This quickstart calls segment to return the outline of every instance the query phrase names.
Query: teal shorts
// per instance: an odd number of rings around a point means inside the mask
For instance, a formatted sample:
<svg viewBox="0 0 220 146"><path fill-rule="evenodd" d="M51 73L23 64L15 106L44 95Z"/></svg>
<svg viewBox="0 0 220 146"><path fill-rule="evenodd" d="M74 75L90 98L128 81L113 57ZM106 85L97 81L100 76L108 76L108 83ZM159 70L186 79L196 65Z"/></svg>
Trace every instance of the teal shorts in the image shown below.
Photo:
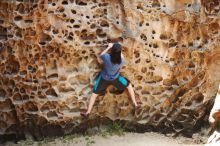
<svg viewBox="0 0 220 146"><path fill-rule="evenodd" d="M119 77L113 80L104 80L101 76L101 74L99 74L95 82L95 86L93 88L93 93L97 94L101 94L102 95L106 93L106 90L109 85L112 85L117 88L118 91L122 93L128 86L130 82L128 79L120 75L119 76Z"/></svg>

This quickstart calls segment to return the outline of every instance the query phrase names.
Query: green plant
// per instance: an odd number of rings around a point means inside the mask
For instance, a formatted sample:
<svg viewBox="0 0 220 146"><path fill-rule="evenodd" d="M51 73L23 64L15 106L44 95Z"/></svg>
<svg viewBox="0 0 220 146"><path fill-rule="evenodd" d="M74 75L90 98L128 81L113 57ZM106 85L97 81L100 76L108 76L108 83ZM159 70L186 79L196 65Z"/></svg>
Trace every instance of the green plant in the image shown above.
<svg viewBox="0 0 220 146"><path fill-rule="evenodd" d="M121 125L121 124L117 122L113 122L113 123L107 126L106 131L108 133L111 135L117 134L116 135L120 136L124 135L124 130Z"/></svg>
<svg viewBox="0 0 220 146"><path fill-rule="evenodd" d="M28 140L22 141L20 142L20 146L29 146L34 144L34 142L30 139L26 139Z"/></svg>
<svg viewBox="0 0 220 146"><path fill-rule="evenodd" d="M90 145L95 143L94 139L91 137L87 136L85 137L86 145L86 146L90 146Z"/></svg>
<svg viewBox="0 0 220 146"><path fill-rule="evenodd" d="M74 135L64 135L62 139L64 143L65 143L73 139L74 137Z"/></svg>

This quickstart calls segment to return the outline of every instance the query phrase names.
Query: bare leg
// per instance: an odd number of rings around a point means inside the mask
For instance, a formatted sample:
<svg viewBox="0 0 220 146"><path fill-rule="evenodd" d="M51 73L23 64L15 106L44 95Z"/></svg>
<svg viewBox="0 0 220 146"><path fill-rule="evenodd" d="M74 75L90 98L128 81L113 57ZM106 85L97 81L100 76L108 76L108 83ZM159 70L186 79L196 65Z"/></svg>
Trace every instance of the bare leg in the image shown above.
<svg viewBox="0 0 220 146"><path fill-rule="evenodd" d="M98 95L99 94L92 93L91 97L90 98L89 105L86 113L89 114L91 111L96 99Z"/></svg>
<svg viewBox="0 0 220 146"><path fill-rule="evenodd" d="M135 98L135 94L132 86L131 83L130 83L127 88L131 98L134 105L137 106L137 103Z"/></svg>

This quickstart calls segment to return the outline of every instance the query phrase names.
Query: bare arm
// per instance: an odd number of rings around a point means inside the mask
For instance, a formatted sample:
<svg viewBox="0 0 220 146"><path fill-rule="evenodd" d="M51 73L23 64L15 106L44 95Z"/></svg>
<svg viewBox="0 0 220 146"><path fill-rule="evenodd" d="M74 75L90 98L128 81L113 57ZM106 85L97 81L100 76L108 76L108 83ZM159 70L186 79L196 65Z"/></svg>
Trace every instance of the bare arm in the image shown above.
<svg viewBox="0 0 220 146"><path fill-rule="evenodd" d="M108 47L100 54L100 56L108 52L108 51L113 45L113 43L109 43Z"/></svg>
<svg viewBox="0 0 220 146"><path fill-rule="evenodd" d="M121 58L124 59L124 56L121 52Z"/></svg>

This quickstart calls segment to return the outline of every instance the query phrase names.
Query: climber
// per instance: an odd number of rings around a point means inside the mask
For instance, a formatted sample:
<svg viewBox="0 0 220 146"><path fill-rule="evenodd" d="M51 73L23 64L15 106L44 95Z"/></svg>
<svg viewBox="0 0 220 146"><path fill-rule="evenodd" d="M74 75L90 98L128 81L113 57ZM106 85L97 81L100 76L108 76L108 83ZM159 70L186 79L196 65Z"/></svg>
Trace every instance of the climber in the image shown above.
<svg viewBox="0 0 220 146"><path fill-rule="evenodd" d="M122 76L119 72L120 69L125 62L125 60L121 52L122 46L118 43L109 43L108 47L100 54L100 57L103 61L104 66L102 70L98 76L96 80L95 84L93 88L93 92L90 99L88 108L86 112L80 112L81 116L86 117L88 117L91 111L97 96L105 94L106 90L109 85L112 85L117 88L118 91L122 91L122 92L127 88L135 108L139 108L141 106L141 102L137 102L135 98L135 96L133 88L129 80ZM111 49L110 54L106 53Z"/></svg>

